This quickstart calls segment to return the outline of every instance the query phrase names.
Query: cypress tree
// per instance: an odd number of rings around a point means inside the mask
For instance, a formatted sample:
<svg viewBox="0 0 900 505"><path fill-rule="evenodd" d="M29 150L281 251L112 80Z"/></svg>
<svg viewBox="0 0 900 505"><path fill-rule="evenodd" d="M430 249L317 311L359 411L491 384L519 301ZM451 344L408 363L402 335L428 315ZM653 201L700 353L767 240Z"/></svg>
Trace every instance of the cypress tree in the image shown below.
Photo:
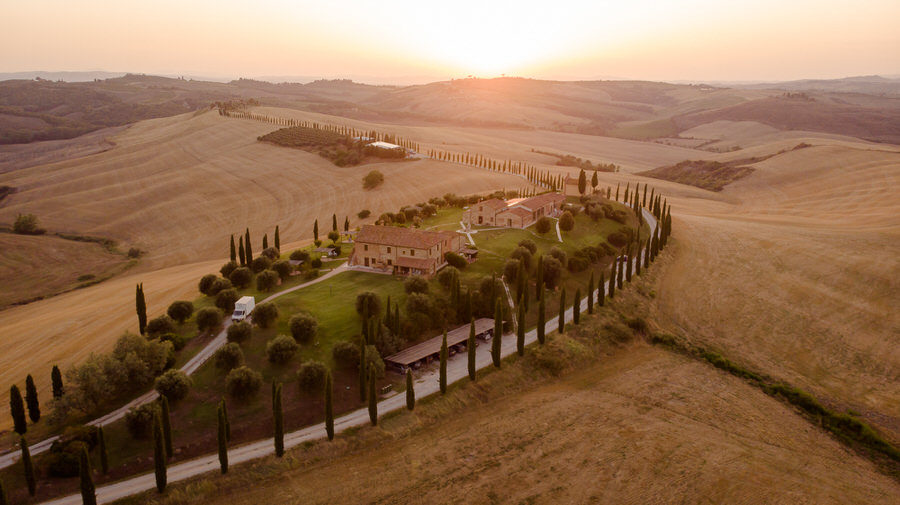
<svg viewBox="0 0 900 505"><path fill-rule="evenodd" d="M79 460L80 488L82 499L82 503L85 505L97 505L95 487L92 476L91 466L86 447L82 447Z"/></svg>
<svg viewBox="0 0 900 505"><path fill-rule="evenodd" d="M167 456L170 457L174 455L172 440L172 435L169 404L166 395L160 395L159 399L161 420L166 452Z"/></svg>
<svg viewBox="0 0 900 505"><path fill-rule="evenodd" d="M27 406L29 418L35 423L39 421L41 416L40 407L38 399L38 394L32 376L29 374L26 379L26 387L25 402Z"/></svg>
<svg viewBox="0 0 900 505"><path fill-rule="evenodd" d="M441 394L446 394L447 386L447 361L448 357L447 338L447 333L445 328L439 356L440 358L439 379L439 383Z"/></svg>
<svg viewBox="0 0 900 505"><path fill-rule="evenodd" d="M644 269L649 268L651 258L650 257L652 237L647 241L646 246L646 248L644 252Z"/></svg>
<svg viewBox="0 0 900 505"><path fill-rule="evenodd" d="M97 426L97 448L100 452L100 469L105 476L109 471L109 452L106 448L106 436L103 431L103 426ZM93 487L93 480L91 483Z"/></svg>
<svg viewBox="0 0 900 505"><path fill-rule="evenodd" d="M10 387L10 411L14 424L14 431L23 436L27 430L27 422L24 403L19 389L16 384Z"/></svg>
<svg viewBox="0 0 900 505"><path fill-rule="evenodd" d="M274 439L275 455L278 457L282 457L284 453L284 432L283 417L282 394L282 387L280 383L275 386L274 407L273 406L274 423Z"/></svg>
<svg viewBox="0 0 900 505"><path fill-rule="evenodd" d="M225 437L226 441L230 442L231 436L230 424L227 407L227 403L223 397L220 402L223 411L225 431Z"/></svg>
<svg viewBox="0 0 900 505"><path fill-rule="evenodd" d="M543 294L544 280L542 255L537 256L537 268L535 280L536 280L535 287L535 301L540 300Z"/></svg>
<svg viewBox="0 0 900 505"><path fill-rule="evenodd" d="M465 301L463 315L463 321L472 319L472 301L471 292L467 287L466 292Z"/></svg>
<svg viewBox="0 0 900 505"><path fill-rule="evenodd" d="M413 380L412 371L408 368L406 372L406 404L409 411L413 410L415 406L415 396Z"/></svg>
<svg viewBox="0 0 900 505"><path fill-rule="evenodd" d="M231 235L230 242L230 261L235 262L237 261L237 257L236 248L234 240L233 235Z"/></svg>
<svg viewBox="0 0 900 505"><path fill-rule="evenodd" d="M566 290L564 286L561 291L559 307L558 324L558 333L563 334L565 330L565 316L566 294Z"/></svg>
<svg viewBox="0 0 900 505"><path fill-rule="evenodd" d="M253 259L251 240L250 241L249 227L245 231L245 252L246 262L248 265L252 263Z"/></svg>
<svg viewBox="0 0 900 505"><path fill-rule="evenodd" d="M395 303L394 312L394 317L391 319L394 325L393 332L397 336L400 332L400 322L399 305Z"/></svg>
<svg viewBox="0 0 900 505"><path fill-rule="evenodd" d="M639 241L637 245L636 252L637 250L637 255L635 259L635 275L640 277L641 273L641 255L643 248L643 244Z"/></svg>
<svg viewBox="0 0 900 505"><path fill-rule="evenodd" d="M470 324L470 331L467 343L468 373L471 381L476 381L476 345L477 345L475 333L475 325L474 318L472 318Z"/></svg>
<svg viewBox="0 0 900 505"><path fill-rule="evenodd" d="M0 481L0 505L9 505L9 503L7 495L2 483L2 481Z"/></svg>
<svg viewBox="0 0 900 505"><path fill-rule="evenodd" d="M366 347L365 340L361 338L360 352L359 375L358 382L360 398L361 402L366 400L367 373L366 362Z"/></svg>
<svg viewBox="0 0 900 505"><path fill-rule="evenodd" d="M21 461L22 459L26 483L28 490L30 496L35 496L36 488L36 479L32 460L28 444L24 436L20 436L20 446L22 454Z"/></svg>
<svg viewBox="0 0 900 505"><path fill-rule="evenodd" d="M336 214L333 214L332 229L333 231L337 231L338 229Z"/></svg>
<svg viewBox="0 0 900 505"><path fill-rule="evenodd" d="M245 257L245 253L243 237L242 235L240 238L239 236L239 248L238 253L240 262L240 266L245 266L247 263Z"/></svg>
<svg viewBox="0 0 900 505"><path fill-rule="evenodd" d="M314 223L313 234L314 232L314 240L317 241L318 241L318 223L317 218Z"/></svg>
<svg viewBox="0 0 900 505"><path fill-rule="evenodd" d="M345 232L349 231L349 217L347 216L345 216L344 226L344 230Z"/></svg>
<svg viewBox="0 0 900 505"><path fill-rule="evenodd" d="M158 412L154 415L153 428L155 473L156 486L159 493L164 492L167 484L167 463L161 423Z"/></svg>
<svg viewBox="0 0 900 505"><path fill-rule="evenodd" d="M596 187L597 187L599 182L597 172L598 171L594 170L591 182L593 192L594 191L596 191Z"/></svg>
<svg viewBox="0 0 900 505"><path fill-rule="evenodd" d="M585 194L587 185L585 169L581 169L578 179L578 189L580 194Z"/></svg>
<svg viewBox="0 0 900 505"><path fill-rule="evenodd" d="M326 374L324 398L325 396L325 427L327 436L329 441L334 440L334 423L333 400L333 380L330 368Z"/></svg>
<svg viewBox="0 0 900 505"><path fill-rule="evenodd" d="M581 298L580 288L576 288L576 290L573 302L573 323L577 325L580 324L580 296Z"/></svg>
<svg viewBox="0 0 900 505"><path fill-rule="evenodd" d="M220 402L217 409L217 433L218 455L220 466L220 472L223 474L227 473L228 469L227 437L225 416L223 402Z"/></svg>
<svg viewBox="0 0 900 505"><path fill-rule="evenodd" d="M646 207L647 203L647 185L645 182L644 188L642 202L642 207Z"/></svg>
<svg viewBox="0 0 900 505"><path fill-rule="evenodd" d="M615 200L618 201L619 199L619 197L620 183L617 183L616 191L615 196Z"/></svg>
<svg viewBox="0 0 900 505"><path fill-rule="evenodd" d="M374 364L369 366L368 385L368 408L371 425L376 427L378 418L377 405L377 400L375 388L376 386Z"/></svg>
<svg viewBox="0 0 900 505"><path fill-rule="evenodd" d="M146 304L142 284L137 284L136 289L136 311L139 322L139 333L144 334L146 329L147 321Z"/></svg>
<svg viewBox="0 0 900 505"><path fill-rule="evenodd" d="M52 390L54 398L60 398L64 395L64 390L63 381L60 369L57 365L54 365L52 369L51 376Z"/></svg>
<svg viewBox="0 0 900 505"><path fill-rule="evenodd" d="M517 322L517 352L519 356L524 356L525 350L525 310L523 300L520 300ZM523 299L527 296L523 295Z"/></svg>
<svg viewBox="0 0 900 505"><path fill-rule="evenodd" d="M542 346L545 342L546 311L544 291L542 290L540 294L539 304L539 308L537 326L537 337L538 341Z"/></svg>
<svg viewBox="0 0 900 505"><path fill-rule="evenodd" d="M274 234L274 246L280 253L280 234L279 225L276 225L275 231Z"/></svg>
<svg viewBox="0 0 900 505"><path fill-rule="evenodd" d="M626 281L630 283L631 282L632 274L633 260L633 256L629 253L628 259L626 263L625 278Z"/></svg>
<svg viewBox="0 0 900 505"><path fill-rule="evenodd" d="M263 250L267 249L268 247L268 241L267 234L264 234L262 242L262 246Z"/></svg>
<svg viewBox="0 0 900 505"><path fill-rule="evenodd" d="M494 333L492 343L491 354L493 363L496 368L501 368L501 362L502 331L503 327L503 311L500 299L496 298L494 319L495 317Z"/></svg>
<svg viewBox="0 0 900 505"><path fill-rule="evenodd" d="M619 265L617 268L616 275L616 285L617 289L622 289L623 287L623 265Z"/></svg>
<svg viewBox="0 0 900 505"><path fill-rule="evenodd" d="M616 295L616 270L620 260L613 260L612 266L609 272L609 299L612 300Z"/></svg>
<svg viewBox="0 0 900 505"><path fill-rule="evenodd" d="M587 301L587 306L588 314L593 314L594 308L594 272L592 271L589 279Z"/></svg>
<svg viewBox="0 0 900 505"><path fill-rule="evenodd" d="M605 293L606 287L605 274L601 271L601 278L598 287L597 301L599 306L601 307L605 305L605 299L606 295Z"/></svg>

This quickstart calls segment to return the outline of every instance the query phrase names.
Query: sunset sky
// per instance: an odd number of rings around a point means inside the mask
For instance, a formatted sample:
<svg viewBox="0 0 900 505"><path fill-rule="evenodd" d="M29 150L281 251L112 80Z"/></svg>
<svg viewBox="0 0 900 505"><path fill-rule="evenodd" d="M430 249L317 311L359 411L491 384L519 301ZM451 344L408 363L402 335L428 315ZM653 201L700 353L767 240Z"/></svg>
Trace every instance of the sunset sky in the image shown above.
<svg viewBox="0 0 900 505"><path fill-rule="evenodd" d="M109 1L10 0L0 4L0 72L105 70L225 78L271 76L347 77L378 82L412 83L474 75L486 78L501 75L559 79L627 78L653 80L778 80L900 74L900 1L894 0L736 0L730 1L690 0L505 2L458 0L443 2L403 1L274 1L195 0Z"/></svg>

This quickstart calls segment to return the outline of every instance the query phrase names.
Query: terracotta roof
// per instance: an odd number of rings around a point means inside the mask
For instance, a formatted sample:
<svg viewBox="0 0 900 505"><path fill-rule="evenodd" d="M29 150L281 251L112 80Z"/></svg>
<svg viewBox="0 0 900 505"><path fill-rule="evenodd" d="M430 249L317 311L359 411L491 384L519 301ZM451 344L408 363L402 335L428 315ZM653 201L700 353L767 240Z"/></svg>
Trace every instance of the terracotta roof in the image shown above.
<svg viewBox="0 0 900 505"><path fill-rule="evenodd" d="M508 212L519 217L528 217L532 215L532 211L528 209L521 206L516 206L504 212Z"/></svg>
<svg viewBox="0 0 900 505"><path fill-rule="evenodd" d="M447 233L456 234L453 232L434 232L408 228L388 226L364 225L360 231L356 240L359 243L366 243L400 247L408 247L420 249L428 249L438 244L448 237Z"/></svg>
<svg viewBox="0 0 900 505"><path fill-rule="evenodd" d="M436 258L414 258L402 256L397 258L396 263L397 266L402 267L416 269L424 271L429 271L436 263Z"/></svg>
<svg viewBox="0 0 900 505"><path fill-rule="evenodd" d="M563 202L566 197L558 193L547 193L535 196L518 203L518 205L527 208L531 210L535 210L549 203L557 204Z"/></svg>
<svg viewBox="0 0 900 505"><path fill-rule="evenodd" d="M503 200L498 199L494 198L495 199L484 200L475 205L483 205L489 208L495 209L496 210L503 209L507 207L507 203Z"/></svg>

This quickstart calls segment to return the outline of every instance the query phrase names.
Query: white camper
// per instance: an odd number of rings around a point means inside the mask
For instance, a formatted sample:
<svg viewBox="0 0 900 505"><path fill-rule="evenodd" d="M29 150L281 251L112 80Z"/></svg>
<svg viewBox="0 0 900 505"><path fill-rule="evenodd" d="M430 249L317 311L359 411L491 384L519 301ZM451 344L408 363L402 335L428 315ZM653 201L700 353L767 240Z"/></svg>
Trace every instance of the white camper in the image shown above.
<svg viewBox="0 0 900 505"><path fill-rule="evenodd" d="M248 317L255 307L255 298L251 296L243 296L235 304L235 309L232 315L232 321L236 322L241 321Z"/></svg>

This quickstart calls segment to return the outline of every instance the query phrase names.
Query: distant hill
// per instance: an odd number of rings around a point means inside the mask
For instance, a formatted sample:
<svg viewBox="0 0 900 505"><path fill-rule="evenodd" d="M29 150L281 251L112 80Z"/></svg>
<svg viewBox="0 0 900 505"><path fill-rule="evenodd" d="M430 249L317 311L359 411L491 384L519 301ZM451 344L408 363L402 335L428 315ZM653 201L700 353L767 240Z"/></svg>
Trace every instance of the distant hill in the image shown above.
<svg viewBox="0 0 900 505"><path fill-rule="evenodd" d="M801 130L848 135L872 141L900 144L900 80L873 76L824 81L799 81L729 87L701 84L676 84L641 81L550 81L520 78L462 79L410 86L376 86L345 79L312 81L308 83L278 83L249 79L220 82L130 74L88 82L59 82L42 79L0 81L0 143L22 143L40 140L71 138L103 127L123 125L144 119L175 115L205 107L215 102L254 99L263 105L298 109L369 121L545 130L643 140L672 138L693 127L721 120L752 121L781 130Z"/></svg>

